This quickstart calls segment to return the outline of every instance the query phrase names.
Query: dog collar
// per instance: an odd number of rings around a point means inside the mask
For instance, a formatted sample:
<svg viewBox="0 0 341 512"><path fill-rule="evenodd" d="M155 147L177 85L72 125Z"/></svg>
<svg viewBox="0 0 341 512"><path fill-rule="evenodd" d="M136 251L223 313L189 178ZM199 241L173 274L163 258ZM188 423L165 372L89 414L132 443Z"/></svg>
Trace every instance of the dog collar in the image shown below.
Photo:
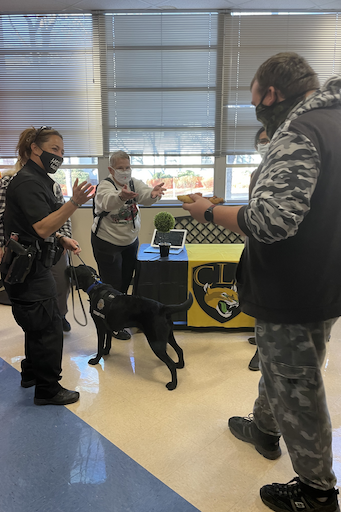
<svg viewBox="0 0 341 512"><path fill-rule="evenodd" d="M101 281L97 281L91 285L86 291L87 294L89 294L92 289L97 285L100 284L104 284Z"/></svg>

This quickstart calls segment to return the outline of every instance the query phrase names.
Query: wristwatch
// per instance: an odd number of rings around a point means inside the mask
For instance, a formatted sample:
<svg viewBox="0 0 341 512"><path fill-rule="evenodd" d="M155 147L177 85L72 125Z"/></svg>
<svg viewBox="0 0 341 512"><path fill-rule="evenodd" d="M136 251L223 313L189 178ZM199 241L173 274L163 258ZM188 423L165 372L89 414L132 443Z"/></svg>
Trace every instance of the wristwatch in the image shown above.
<svg viewBox="0 0 341 512"><path fill-rule="evenodd" d="M214 223L213 222L213 210L217 205L212 204L204 213L204 216L206 221Z"/></svg>

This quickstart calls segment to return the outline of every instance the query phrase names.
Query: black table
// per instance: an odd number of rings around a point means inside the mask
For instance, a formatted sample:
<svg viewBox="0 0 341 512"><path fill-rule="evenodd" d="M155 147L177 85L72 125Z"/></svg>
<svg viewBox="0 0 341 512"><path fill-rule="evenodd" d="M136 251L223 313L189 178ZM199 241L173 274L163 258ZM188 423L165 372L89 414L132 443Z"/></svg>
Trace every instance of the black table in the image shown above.
<svg viewBox="0 0 341 512"><path fill-rule="evenodd" d="M171 254L166 258L161 258L159 253L152 253L144 252L149 246L149 244L142 244L139 249L133 289L133 294L156 300L167 305L172 304L178 304L183 302L187 299L188 293L188 288L187 284L188 278L188 261L187 252L185 248L177 255ZM187 324L187 312L181 312L173 315L172 317L174 324L179 326Z"/></svg>

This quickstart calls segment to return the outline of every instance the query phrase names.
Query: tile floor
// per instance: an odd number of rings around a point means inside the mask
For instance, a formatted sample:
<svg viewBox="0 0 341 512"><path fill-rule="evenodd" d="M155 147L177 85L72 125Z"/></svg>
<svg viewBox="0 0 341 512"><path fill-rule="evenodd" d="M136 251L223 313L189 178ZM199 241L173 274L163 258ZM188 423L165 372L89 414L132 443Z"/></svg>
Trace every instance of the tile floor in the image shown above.
<svg viewBox="0 0 341 512"><path fill-rule="evenodd" d="M0 305L1 338L0 345L0 471L5 477L0 478L0 512L76 512L80 511L127 512L259 512L269 510L259 499L259 488L266 483L289 481L294 475L286 449L282 443L283 456L276 461L269 461L258 454L253 446L240 442L229 433L227 421L231 415L246 415L251 412L260 372L250 372L247 366L256 349L247 342L248 332L210 332L176 331L175 335L184 352L186 367L178 372L178 388L170 392L164 387L169 379L169 371L151 351L142 333L135 333L130 341L113 340L112 352L96 366L90 366L87 361L96 351L95 328L90 317L86 327L78 326L70 311L67 317L72 326L71 332L65 334L62 385L81 392L80 401L67 407L33 406L33 388L25 390L20 387L20 362L23 357L23 334L12 318L11 307ZM341 483L341 319L334 328L323 370L334 431L334 469ZM76 317L83 322L79 302L76 298ZM86 294L81 293L87 311L88 307Z"/></svg>

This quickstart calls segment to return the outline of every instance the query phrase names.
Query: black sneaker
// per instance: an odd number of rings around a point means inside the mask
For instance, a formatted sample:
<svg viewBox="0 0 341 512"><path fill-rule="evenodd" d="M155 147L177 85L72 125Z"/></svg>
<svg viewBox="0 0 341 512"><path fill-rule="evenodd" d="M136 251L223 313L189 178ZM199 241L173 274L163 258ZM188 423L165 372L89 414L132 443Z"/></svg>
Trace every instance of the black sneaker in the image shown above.
<svg viewBox="0 0 341 512"><path fill-rule="evenodd" d="M248 340L251 345L256 345L256 341L255 337L249 337Z"/></svg>
<svg viewBox="0 0 341 512"><path fill-rule="evenodd" d="M248 366L249 370L253 371L257 371L260 370L259 363L259 358L258 347Z"/></svg>
<svg viewBox="0 0 341 512"><path fill-rule="evenodd" d="M131 336L129 332L124 329L123 330L117 331L113 331L113 337L120 340L127 340L131 339Z"/></svg>
<svg viewBox="0 0 341 512"><path fill-rule="evenodd" d="M302 491L298 476L286 484L281 484L275 483L263 486L260 490L260 495L264 504L272 510L279 512L300 512L304 511L309 512L340 512L337 496L339 492L336 488L332 495L326 500L328 501L321 502Z"/></svg>
<svg viewBox="0 0 341 512"><path fill-rule="evenodd" d="M272 460L279 458L281 454L281 449L279 445L279 441L280 437L266 434L259 430L251 417L231 417L228 424L231 432L236 438L245 442L253 444L258 452L266 458Z"/></svg>
<svg viewBox="0 0 341 512"><path fill-rule="evenodd" d="M63 331L65 332L69 332L71 331L71 327L70 323L66 320L65 315L62 319Z"/></svg>
<svg viewBox="0 0 341 512"><path fill-rule="evenodd" d="M77 402L79 399L80 394L76 391L71 391L64 388L61 388L55 396L51 398L34 398L35 405L65 405Z"/></svg>

